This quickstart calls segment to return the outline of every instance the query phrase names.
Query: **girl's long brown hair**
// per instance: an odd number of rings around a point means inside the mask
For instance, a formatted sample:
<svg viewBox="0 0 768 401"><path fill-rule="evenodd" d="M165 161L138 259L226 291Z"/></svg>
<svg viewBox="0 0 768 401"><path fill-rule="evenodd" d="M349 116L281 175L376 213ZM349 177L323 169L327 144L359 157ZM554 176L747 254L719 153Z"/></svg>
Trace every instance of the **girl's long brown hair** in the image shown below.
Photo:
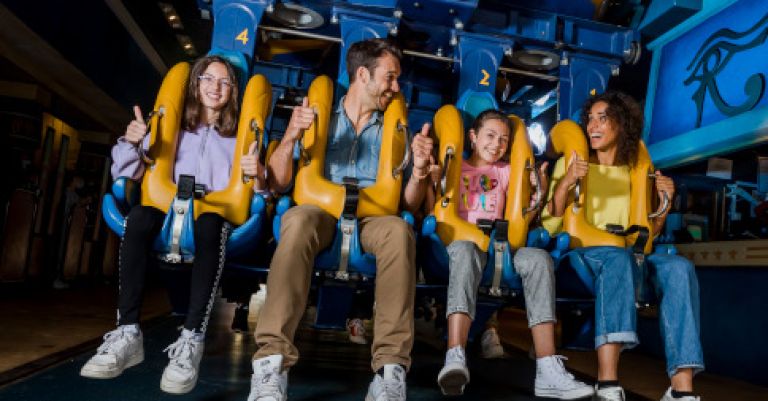
<svg viewBox="0 0 768 401"><path fill-rule="evenodd" d="M203 74L210 64L217 62L222 64L226 67L229 78L233 85L230 90L229 98L220 113L218 121L213 122L222 137L230 137L235 136L239 113L239 96L238 81L234 69L228 61L221 57L217 56L205 56L197 60L193 65L190 74L189 83L187 87L186 99L182 121L182 128L188 131L195 131L201 123L202 110L203 106L199 97L200 89L200 85L198 77Z"/></svg>
<svg viewBox="0 0 768 401"><path fill-rule="evenodd" d="M589 98L585 103L581 112L581 126L589 141L589 135L587 128L590 110L596 102L605 102L608 106L605 111L609 122L616 130L618 134L616 165L626 165L633 167L637 161L639 145L642 136L644 120L642 108L636 100L629 95L616 91L609 91Z"/></svg>

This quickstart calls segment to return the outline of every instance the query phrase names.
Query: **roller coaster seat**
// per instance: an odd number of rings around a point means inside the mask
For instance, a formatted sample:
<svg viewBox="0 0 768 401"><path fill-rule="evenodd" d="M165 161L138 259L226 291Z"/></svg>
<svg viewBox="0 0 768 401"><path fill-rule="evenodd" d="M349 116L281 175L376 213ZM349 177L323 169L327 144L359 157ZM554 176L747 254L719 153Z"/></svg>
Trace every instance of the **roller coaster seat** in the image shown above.
<svg viewBox="0 0 768 401"><path fill-rule="evenodd" d="M515 296L522 290L522 280L513 267L512 257L514 250L527 244L545 247L551 245L549 235L539 230L528 233L527 226L536 208L529 207L530 191L528 176L534 165L533 155L524 124L516 116L509 116L515 128L510 154L510 180L503 220L478 222L477 226L458 217L458 209L461 157L463 153L463 123L458 111L453 105L440 108L435 116L434 126L438 138L443 175L433 213L424 220L421 231L420 248L422 255L420 259L427 282L447 283L449 274L447 245L458 240L473 241L479 249L488 253L488 259L481 282L480 291L494 297ZM513 226L514 232L508 229Z"/></svg>
<svg viewBox="0 0 768 401"><path fill-rule="evenodd" d="M308 204L318 206L338 220L336 233L332 244L316 257L315 270L327 272L329 276L344 281L354 277L366 280L375 278L375 256L363 252L358 233L358 218L373 216L396 215L399 207L402 176L408 160L407 113L402 95L395 96L383 116L382 142L376 182L367 188L358 188L355 180L348 179L342 184L335 184L324 177L325 154L333 99L333 82L326 76L320 76L311 83L308 94L309 105L316 111L316 119L305 132L300 144L300 159L294 187L293 197L283 197L278 202L272 228L276 241L280 241L280 228L283 214L295 203L299 205ZM406 212L401 216L412 225L414 216ZM394 165L400 159L400 166Z"/></svg>
<svg viewBox="0 0 768 401"><path fill-rule="evenodd" d="M126 217L131 207L137 205L149 206L168 211L160 232L154 243L154 250L160 259L172 263L188 263L193 260L195 251L193 223L195 218L204 213L216 213L223 217L228 224L235 227L230 233L226 246L227 255L235 258L253 248L262 234L266 211L266 202L262 194L254 194L250 178L244 176L239 168L233 169L228 186L224 190L207 193L195 186L194 177L182 176L177 184L173 179L173 168L185 92L189 75L189 64L180 62L170 70L163 81L150 122L149 149L146 153L140 152L146 167L139 189L139 184L125 177L118 178L113 185L111 193L106 194L103 200L103 215L108 226L121 238L125 232ZM263 76L257 75L250 79L243 97L235 147L234 165L239 165L240 157L247 153L248 147L254 140L258 140L260 153L266 150L266 135L263 129L271 101L271 87Z"/></svg>
<svg viewBox="0 0 768 401"><path fill-rule="evenodd" d="M676 249L670 245L661 245L653 249L652 244L654 237L650 220L656 215L662 214L669 206L669 200L665 198L657 212L648 214L655 192L650 179L653 175L653 166L645 146L641 141L638 153L638 161L630 170L630 195L629 230L622 227L611 227L607 230L603 230L590 224L585 216L586 202L589 188L585 179L577 185L576 193L569 197L562 221L563 232L570 234L570 249L595 246L611 246L630 249L635 256L634 272L636 289L635 293L637 306L646 306L655 301L655 295L651 289L647 268L644 262L645 255L651 252L674 254ZM574 332L563 334L575 337L566 341L573 348L590 348L593 343L593 324L591 310L595 294L595 277L580 252L564 251L556 260L556 276L558 303L561 307L569 308L567 315L579 316L581 323L575 326ZM589 160L588 147L586 138L577 124L569 120L564 120L554 126L550 136L555 153L563 155L565 165L569 164L571 155L574 151L582 160Z"/></svg>

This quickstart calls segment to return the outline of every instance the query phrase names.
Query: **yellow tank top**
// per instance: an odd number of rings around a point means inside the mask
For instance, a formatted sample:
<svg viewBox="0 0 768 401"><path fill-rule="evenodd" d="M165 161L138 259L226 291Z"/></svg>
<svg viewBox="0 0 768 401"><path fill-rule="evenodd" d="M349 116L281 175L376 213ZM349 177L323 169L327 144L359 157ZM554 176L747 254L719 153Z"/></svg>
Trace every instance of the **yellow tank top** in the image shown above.
<svg viewBox="0 0 768 401"><path fill-rule="evenodd" d="M618 224L626 228L629 222L630 194L630 170L628 166L608 166L590 163L586 179L589 190L585 200L585 217L590 224L601 229L605 229L607 224ZM562 231L562 217L552 217L545 207L542 213L542 225L552 235ZM552 198L556 186L566 172L564 158L560 158L556 163L549 188L548 201Z"/></svg>

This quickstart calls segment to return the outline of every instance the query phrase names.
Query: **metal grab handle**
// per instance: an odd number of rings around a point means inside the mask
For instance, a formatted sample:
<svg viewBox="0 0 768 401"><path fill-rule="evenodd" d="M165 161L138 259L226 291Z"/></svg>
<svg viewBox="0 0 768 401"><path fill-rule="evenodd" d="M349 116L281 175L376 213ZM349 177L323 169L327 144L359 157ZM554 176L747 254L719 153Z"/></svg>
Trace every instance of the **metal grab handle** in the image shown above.
<svg viewBox="0 0 768 401"><path fill-rule="evenodd" d="M662 203L657 211L648 215L648 219L653 219L663 215L667 212L671 205L671 204L667 191L662 191L663 196L662 197ZM651 179L655 179L656 177L655 173L649 173L648 176Z"/></svg>
<svg viewBox="0 0 768 401"><path fill-rule="evenodd" d="M157 110L153 110L149 112L144 121L150 122L148 125L148 129L145 136L151 133L151 119L156 115L158 116L158 120L164 116L165 108L166 107L162 106ZM142 147L141 143L137 146L138 153L143 163L151 167L155 165L155 160L149 157ZM159 128L159 120L157 123Z"/></svg>
<svg viewBox="0 0 768 401"><path fill-rule="evenodd" d="M581 191L581 179L578 179L574 187L575 199L574 197L573 208L573 212L577 212L580 208L579 199Z"/></svg>
<svg viewBox="0 0 768 401"><path fill-rule="evenodd" d="M405 151L403 159L400 165L392 171L393 178L396 178L403 172L410 162L411 154L409 138L407 129L407 125L403 125L399 120L397 123L397 130L402 132L405 144Z"/></svg>
<svg viewBox="0 0 768 401"><path fill-rule="evenodd" d="M304 166L309 165L311 161L311 157L309 153L304 146L303 141L303 131L300 139L299 137L298 143L300 158L304 160ZM315 129L315 139L317 138L317 134L319 129L318 126L318 113L316 109L312 109L314 110L313 125Z"/></svg>
<svg viewBox="0 0 768 401"><path fill-rule="evenodd" d="M523 214L525 214L538 210L541 206L543 199L543 194L541 182L541 179L535 166L530 165L530 161L526 159L525 171L534 171L534 178L536 191L535 196L536 202L531 206L523 208Z"/></svg>
<svg viewBox="0 0 768 401"><path fill-rule="evenodd" d="M261 145L259 134L261 131L255 119L251 119L250 124L251 133L253 131L256 144L256 152L258 153L260 149ZM248 184L256 177L244 174L242 174L242 180L243 184Z"/></svg>
<svg viewBox="0 0 768 401"><path fill-rule="evenodd" d="M446 208L450 200L444 196L446 196L447 188L447 173L449 168L449 164L451 163L455 156L455 150L451 145L446 148L445 156L443 162L443 169L440 180L441 197L442 199L441 206Z"/></svg>

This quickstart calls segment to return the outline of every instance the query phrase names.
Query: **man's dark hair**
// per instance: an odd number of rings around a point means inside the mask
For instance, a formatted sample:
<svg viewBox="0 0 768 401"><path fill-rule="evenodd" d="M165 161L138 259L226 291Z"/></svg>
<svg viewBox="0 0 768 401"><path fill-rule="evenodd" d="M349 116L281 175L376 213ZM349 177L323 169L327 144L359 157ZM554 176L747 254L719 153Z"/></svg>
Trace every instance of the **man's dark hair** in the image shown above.
<svg viewBox="0 0 768 401"><path fill-rule="evenodd" d="M589 98L585 103L581 112L581 126L589 141L589 135L587 128L589 121L589 114L593 105L599 102L604 102L608 105L606 112L609 123L613 125L618 135L618 140L616 158L616 165L626 165L633 167L637 161L640 141L642 136L644 121L643 111L638 102L629 95L616 91L609 91Z"/></svg>
<svg viewBox="0 0 768 401"><path fill-rule="evenodd" d="M396 58L399 62L402 58L402 51L392 42L386 39L375 38L353 43L347 52L346 63L350 83L354 82L356 78L356 72L359 67L364 67L372 74L377 64L377 59L387 53Z"/></svg>

